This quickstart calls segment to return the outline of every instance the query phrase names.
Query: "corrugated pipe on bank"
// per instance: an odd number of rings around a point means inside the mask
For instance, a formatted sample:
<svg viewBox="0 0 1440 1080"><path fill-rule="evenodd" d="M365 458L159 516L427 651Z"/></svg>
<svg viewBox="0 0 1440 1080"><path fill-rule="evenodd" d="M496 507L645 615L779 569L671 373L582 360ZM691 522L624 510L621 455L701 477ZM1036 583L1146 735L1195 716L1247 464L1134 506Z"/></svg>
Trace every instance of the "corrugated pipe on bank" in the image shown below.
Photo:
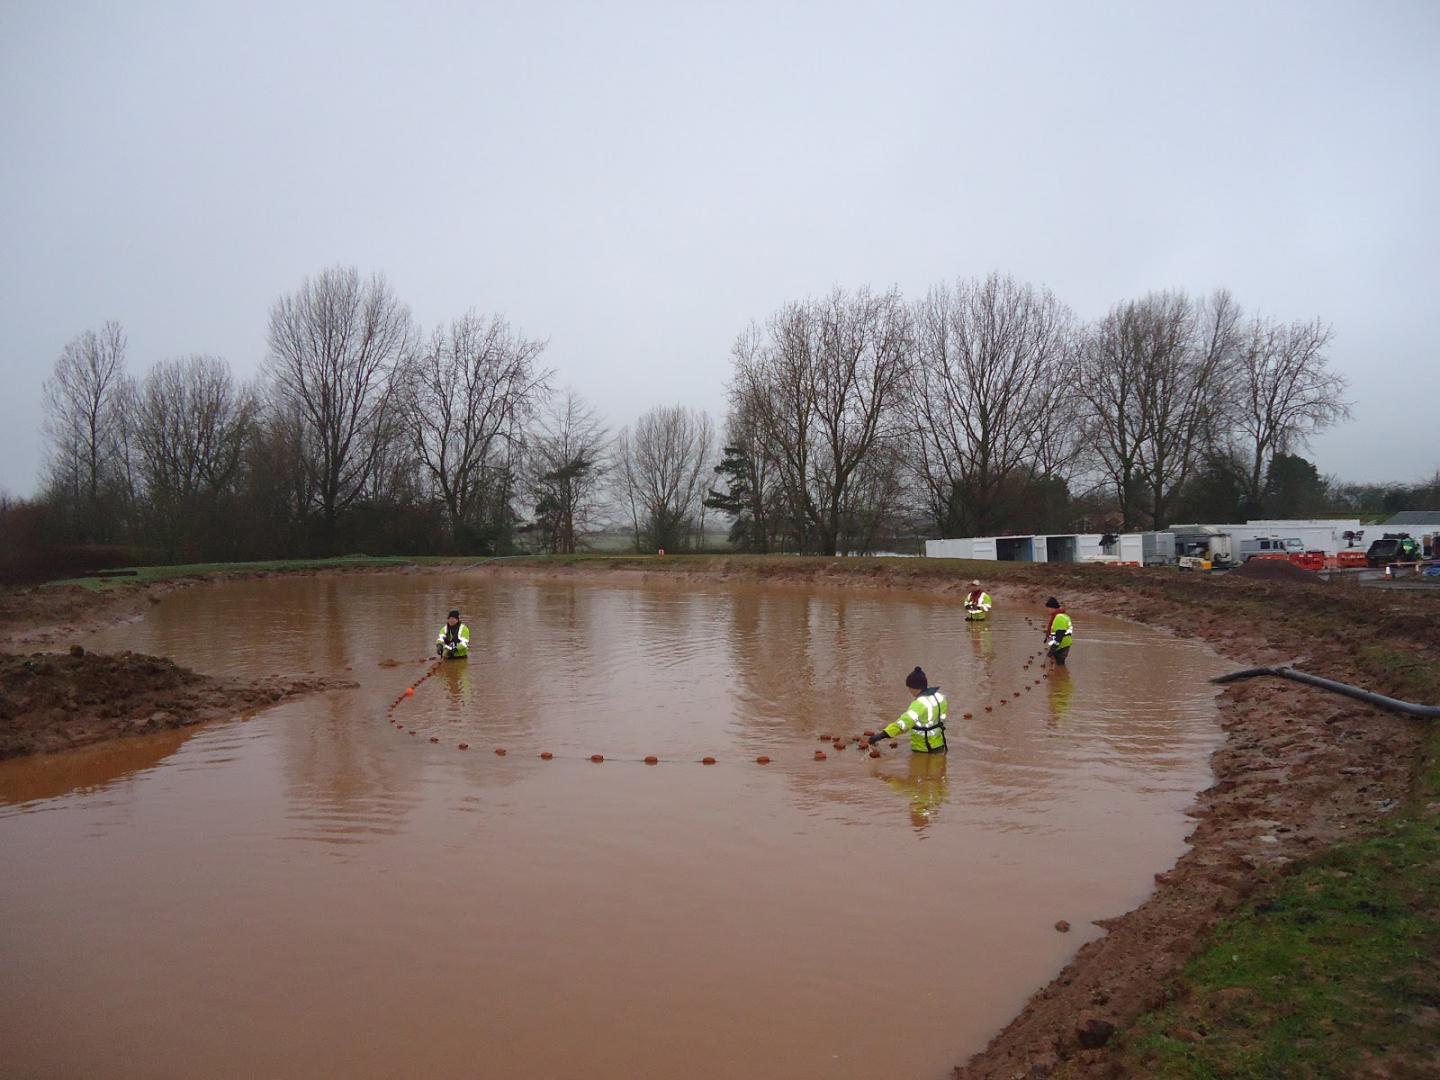
<svg viewBox="0 0 1440 1080"><path fill-rule="evenodd" d="M1360 688L1304 672L1289 666L1248 668L1210 679L1212 683L1222 684L1263 675L1272 675L1290 679L1332 691L1383 708L1413 716L1431 719L1440 718L1440 706L1430 706L1403 701Z"/></svg>

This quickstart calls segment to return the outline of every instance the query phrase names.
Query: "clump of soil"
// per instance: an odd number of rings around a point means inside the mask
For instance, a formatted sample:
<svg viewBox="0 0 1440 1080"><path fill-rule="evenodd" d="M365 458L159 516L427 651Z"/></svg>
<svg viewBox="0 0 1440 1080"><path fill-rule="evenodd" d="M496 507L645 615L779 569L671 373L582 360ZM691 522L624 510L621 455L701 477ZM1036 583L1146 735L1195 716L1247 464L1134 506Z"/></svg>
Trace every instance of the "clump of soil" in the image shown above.
<svg viewBox="0 0 1440 1080"><path fill-rule="evenodd" d="M1288 581L1319 583L1323 581L1320 575L1286 560L1266 558L1254 558L1234 570L1228 572L1229 576L1247 580Z"/></svg>
<svg viewBox="0 0 1440 1080"><path fill-rule="evenodd" d="M262 708L298 695L356 684L334 679L275 677L254 681L211 678L179 666L169 659L127 652L116 655L87 654L78 648L68 655L37 653L27 656L0 653L0 759L71 748L114 738L187 726Z"/></svg>

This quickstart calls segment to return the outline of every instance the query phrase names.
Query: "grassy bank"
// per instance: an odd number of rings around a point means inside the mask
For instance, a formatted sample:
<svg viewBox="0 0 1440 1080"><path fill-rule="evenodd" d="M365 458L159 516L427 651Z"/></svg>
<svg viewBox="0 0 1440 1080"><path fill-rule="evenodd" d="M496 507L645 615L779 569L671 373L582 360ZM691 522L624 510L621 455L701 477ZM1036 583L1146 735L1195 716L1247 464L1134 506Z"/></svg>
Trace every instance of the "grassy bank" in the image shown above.
<svg viewBox="0 0 1440 1080"><path fill-rule="evenodd" d="M1280 881L1279 886L1218 927L1169 992L1172 1003L1146 1016L1119 1037L1117 1061L1131 1074L1203 1078L1329 1077L1367 1075L1420 1078L1440 1074L1440 808L1440 734L1430 735L1426 763L1410 804L1396 809L1374 835L1334 847Z"/></svg>

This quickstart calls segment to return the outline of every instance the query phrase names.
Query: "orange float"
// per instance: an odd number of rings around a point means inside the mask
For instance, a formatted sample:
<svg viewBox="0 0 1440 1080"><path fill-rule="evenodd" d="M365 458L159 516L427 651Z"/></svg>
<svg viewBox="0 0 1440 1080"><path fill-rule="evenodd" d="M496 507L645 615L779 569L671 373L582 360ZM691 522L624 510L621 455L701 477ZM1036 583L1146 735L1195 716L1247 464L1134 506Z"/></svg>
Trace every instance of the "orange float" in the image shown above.
<svg viewBox="0 0 1440 1080"><path fill-rule="evenodd" d="M872 758L879 758L881 755L878 750L873 749L869 751L869 756Z"/></svg>
<svg viewBox="0 0 1440 1080"><path fill-rule="evenodd" d="M702 765L712 765L716 763L716 758L709 756L702 758Z"/></svg>
<svg viewBox="0 0 1440 1080"><path fill-rule="evenodd" d="M548 751L545 751L540 753L539 757L543 760L551 760L554 754Z"/></svg>
<svg viewBox="0 0 1440 1080"><path fill-rule="evenodd" d="M827 759L827 756L824 751L817 750L814 754L814 760L819 761L823 761Z"/></svg>
<svg viewBox="0 0 1440 1080"><path fill-rule="evenodd" d="M593 754L590 758L591 761L595 763L602 763L604 760L604 756L601 754Z"/></svg>
<svg viewBox="0 0 1440 1080"><path fill-rule="evenodd" d="M507 752L505 748L499 747L494 748L494 752L496 756L505 756Z"/></svg>
<svg viewBox="0 0 1440 1080"><path fill-rule="evenodd" d="M458 744L458 749L463 751L469 749L469 744L462 742Z"/></svg>
<svg viewBox="0 0 1440 1080"><path fill-rule="evenodd" d="M644 758L644 763L648 765L657 765L659 760L657 756L651 755Z"/></svg>
<svg viewBox="0 0 1440 1080"><path fill-rule="evenodd" d="M414 687L407 687L404 693L405 697L413 696L414 692Z"/></svg>
<svg viewBox="0 0 1440 1080"><path fill-rule="evenodd" d="M759 756L755 759L757 764L764 765L770 763L771 759L767 756Z"/></svg>

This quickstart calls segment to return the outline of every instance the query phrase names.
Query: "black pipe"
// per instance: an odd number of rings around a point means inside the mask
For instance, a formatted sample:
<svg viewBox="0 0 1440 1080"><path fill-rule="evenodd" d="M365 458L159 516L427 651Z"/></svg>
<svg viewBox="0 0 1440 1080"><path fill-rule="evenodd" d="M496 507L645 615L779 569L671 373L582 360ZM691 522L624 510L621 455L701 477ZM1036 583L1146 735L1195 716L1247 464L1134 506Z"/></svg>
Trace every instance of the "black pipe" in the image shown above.
<svg viewBox="0 0 1440 1080"><path fill-rule="evenodd" d="M1440 707L1417 704L1400 700L1311 674L1292 668L1282 667L1260 667L1245 669L1210 679L1212 683L1222 684L1263 675L1274 675L1309 684L1354 698L1381 707L1409 715L1432 719L1440 719Z"/></svg>

